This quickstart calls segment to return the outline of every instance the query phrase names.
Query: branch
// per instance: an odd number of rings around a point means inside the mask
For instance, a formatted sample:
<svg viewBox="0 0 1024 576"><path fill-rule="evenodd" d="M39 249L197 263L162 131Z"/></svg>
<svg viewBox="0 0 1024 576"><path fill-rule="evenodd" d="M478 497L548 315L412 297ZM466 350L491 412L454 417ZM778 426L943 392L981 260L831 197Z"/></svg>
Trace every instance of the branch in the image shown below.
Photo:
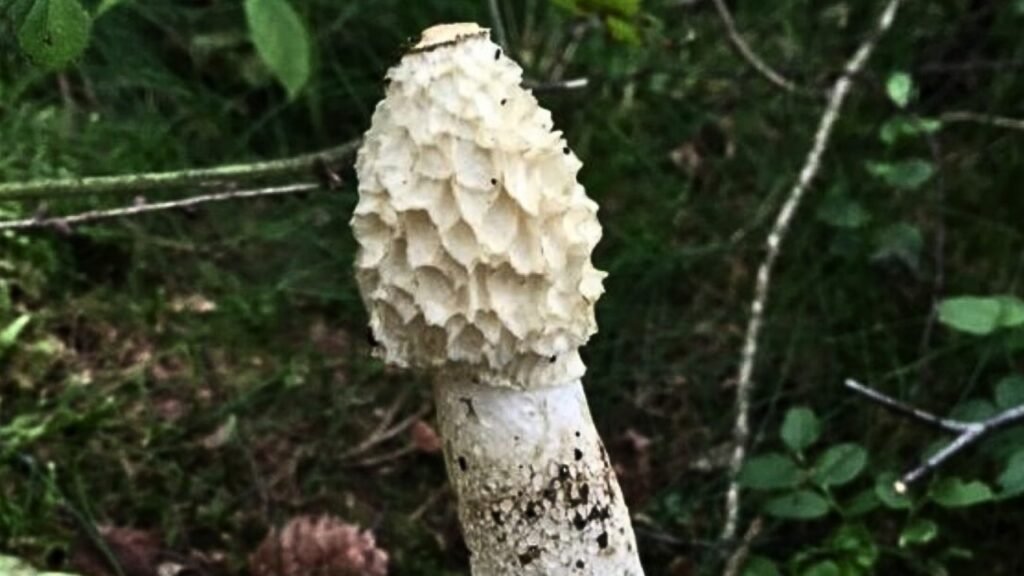
<svg viewBox="0 0 1024 576"><path fill-rule="evenodd" d="M717 11L726 28L729 39L741 57L745 59L753 68L770 82L780 88L788 92L796 92L801 89L794 83L777 72L756 54L741 36L737 28L734 20L724 0L713 0Z"/></svg>
<svg viewBox="0 0 1024 576"><path fill-rule="evenodd" d="M548 92L573 90L586 88L589 84L589 79L586 77L579 77L563 80L549 81L545 82L526 80L523 83L523 87L534 92Z"/></svg>
<svg viewBox="0 0 1024 576"><path fill-rule="evenodd" d="M110 209L100 209L67 216L45 218L37 217L15 220L0 220L0 231L51 227L65 230L73 225L101 220L190 207L201 204L248 198L277 196L302 193L324 188L319 183L298 183L284 186L257 189L233 191L195 196L183 199L149 204L140 204Z"/></svg>
<svg viewBox="0 0 1024 576"><path fill-rule="evenodd" d="M901 0L889 0L872 34L865 40L846 64L843 73L832 87L826 108L820 119L813 143L796 182L777 216L766 242L766 254L758 270L755 293L747 326L736 386L736 414L733 431L734 448L730 463L730 483L726 498L725 523L721 536L722 541L729 541L735 537L739 515L740 499L737 477L744 463L749 435L749 421L750 399L754 383L751 378L756 361L759 337L769 293L771 277L783 241L803 197L820 168L821 161L843 104L851 86L853 77L861 71L878 41L891 26Z"/></svg>
<svg viewBox="0 0 1024 576"><path fill-rule="evenodd" d="M955 111L945 113L940 116L940 120L944 123L976 123L1001 128L1024 131L1024 120L1007 117L986 114L967 111Z"/></svg>
<svg viewBox="0 0 1024 576"><path fill-rule="evenodd" d="M851 379L847 379L844 384L850 389L881 405L895 414L917 420L939 430L958 434L966 431L969 426L959 421L942 418L899 401L865 386Z"/></svg>
<svg viewBox="0 0 1024 576"><path fill-rule="evenodd" d="M757 517L751 523L743 537L741 542L727 562L725 570L723 572L723 576L739 576L746 564L749 557L750 549L754 541L760 534L763 527L763 521L761 517Z"/></svg>
<svg viewBox="0 0 1024 576"><path fill-rule="evenodd" d="M237 180L249 181L266 178L304 174L315 177L322 176L321 170L326 170L329 174L332 167L351 161L360 143L356 140L330 149L294 157L260 162L164 172L142 173L111 176L85 177L39 180L24 182L0 183L0 201L46 198L61 198L105 194L136 194L159 189L220 185Z"/></svg>
<svg viewBox="0 0 1024 576"><path fill-rule="evenodd" d="M938 468L955 455L976 443L988 434L1014 424L1024 422L1024 404L1008 409L980 422L968 422L940 417L902 402L872 389L866 387L851 379L847 379L844 384L848 388L862 395L866 398L902 416L928 424L941 430L956 434L955 439L915 468L906 473L894 483L894 489L899 493L905 493L911 485Z"/></svg>
<svg viewBox="0 0 1024 576"><path fill-rule="evenodd" d="M507 43L507 38L504 24L498 0L489 0L489 9L490 11L492 24L494 28L495 35L498 45L507 52L509 51L509 47Z"/></svg>

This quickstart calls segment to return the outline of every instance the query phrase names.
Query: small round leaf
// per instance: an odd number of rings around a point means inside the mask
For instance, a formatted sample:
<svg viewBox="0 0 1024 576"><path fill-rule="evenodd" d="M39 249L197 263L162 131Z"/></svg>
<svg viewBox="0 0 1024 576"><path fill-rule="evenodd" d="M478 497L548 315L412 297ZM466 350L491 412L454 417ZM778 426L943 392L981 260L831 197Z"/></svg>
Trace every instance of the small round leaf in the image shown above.
<svg viewBox="0 0 1024 576"><path fill-rule="evenodd" d="M793 520L810 520L820 518L828 514L829 510L829 504L822 496L815 492L804 489L781 495L767 501L763 508L765 513L774 517Z"/></svg>
<svg viewBox="0 0 1024 576"><path fill-rule="evenodd" d="M816 442L820 435L820 424L818 418L811 409L804 407L797 407L789 410L786 414L780 433L782 439L786 446L795 452L801 452Z"/></svg>
<svg viewBox="0 0 1024 576"><path fill-rule="evenodd" d="M905 548L909 546L926 544L932 541L938 535L939 527L934 521L922 518L916 518L911 521L902 531L899 538L899 546Z"/></svg>
<svg viewBox="0 0 1024 576"><path fill-rule="evenodd" d="M954 477L941 480L932 487L930 494L931 499L941 506L948 508L958 508L967 507L991 501L994 495L989 486L977 480L966 482L959 478Z"/></svg>
<svg viewBox="0 0 1024 576"><path fill-rule="evenodd" d="M741 486L757 490L770 490L794 487L799 484L802 478L802 473L792 459L785 455L777 453L767 453L749 459L744 465L739 475L738 480Z"/></svg>
<svg viewBox="0 0 1024 576"><path fill-rule="evenodd" d="M830 447L826 452L821 455L815 464L812 474L813 481L823 486L840 486L848 483L856 478L866 466L868 457L866 450L858 444L848 443Z"/></svg>

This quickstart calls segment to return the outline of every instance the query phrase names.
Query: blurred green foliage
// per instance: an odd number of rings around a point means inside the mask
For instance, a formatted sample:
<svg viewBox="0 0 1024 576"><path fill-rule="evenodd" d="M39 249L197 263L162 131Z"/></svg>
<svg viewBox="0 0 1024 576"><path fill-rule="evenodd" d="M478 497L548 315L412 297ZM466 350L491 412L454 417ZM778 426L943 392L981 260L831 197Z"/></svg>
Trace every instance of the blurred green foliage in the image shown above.
<svg viewBox="0 0 1024 576"><path fill-rule="evenodd" d="M346 224L355 201L352 173L338 192L204 208L74 228L0 235L0 549L59 570L87 526L109 524L153 530L174 550L223 557L223 571L242 574L246 556L272 525L301 512L331 512L373 528L399 574L463 574L466 560L439 456L409 450L406 432L356 452L381 424L429 416L429 384L370 360L363 311L349 271L354 247ZM953 110L1024 118L1020 2L945 1L906 4L854 88L822 168L785 245L772 292L756 378L753 452L741 479L747 486L743 522L765 517L746 574L1019 574L1024 570L1019 509L1024 486L1024 430L1005 429L906 496L891 490L894 477L947 440L849 396L840 383L851 376L932 412L979 419L1024 401L1022 282L1024 278L1024 139L1019 131L943 119ZM585 165L580 179L600 205L605 232L595 262L610 273L598 311L601 332L586 349L590 401L635 513L641 551L649 574L721 573L720 531L725 474L715 451L731 437L732 383L766 230L809 149L822 102L775 89L734 53L713 7L708 2L500 1L510 49ZM383 90L382 76L422 28L445 21L491 22L486 3L448 0L82 2L83 20L74 0L0 0L0 180L186 168L291 155L336 145L361 135ZM738 29L766 61L801 85L824 91L872 25L882 4L838 0L758 2L732 2ZM0 204L2 218L73 212L118 202L111 198ZM584 89L555 90L558 80L587 77ZM66 39L47 47L47 33Z"/></svg>

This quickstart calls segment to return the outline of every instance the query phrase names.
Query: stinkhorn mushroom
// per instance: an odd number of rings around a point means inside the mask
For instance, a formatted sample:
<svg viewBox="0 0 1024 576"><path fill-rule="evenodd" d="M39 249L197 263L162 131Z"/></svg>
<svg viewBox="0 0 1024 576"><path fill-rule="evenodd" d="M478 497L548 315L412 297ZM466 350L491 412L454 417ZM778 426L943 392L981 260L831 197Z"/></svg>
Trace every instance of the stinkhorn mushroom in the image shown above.
<svg viewBox="0 0 1024 576"><path fill-rule="evenodd" d="M602 293L604 273L595 269L590 256L601 235L596 206L576 179L581 163L532 94L520 86L523 70L489 39L488 30L471 23L432 26L387 75L386 97L377 106L356 163L359 197L351 224L359 246L355 272L379 355L389 364L434 372L436 407L445 458L474 575L594 575L643 576L629 515L607 453L593 424L580 380L586 370L577 351L596 331L594 304Z"/></svg>

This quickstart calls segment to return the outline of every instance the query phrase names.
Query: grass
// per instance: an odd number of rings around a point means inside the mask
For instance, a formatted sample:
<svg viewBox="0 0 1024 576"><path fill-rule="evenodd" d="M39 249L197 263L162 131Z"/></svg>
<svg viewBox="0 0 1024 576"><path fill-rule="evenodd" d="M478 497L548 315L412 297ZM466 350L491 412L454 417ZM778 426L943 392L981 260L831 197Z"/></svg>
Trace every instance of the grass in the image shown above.
<svg viewBox="0 0 1024 576"><path fill-rule="evenodd" d="M32 318L14 343L0 345L0 549L55 567L94 522L154 530L174 550L223 554L225 571L236 574L268 527L300 512L330 512L372 528L392 555L396 574L462 574L466 561L440 457L414 452L366 466L343 454L365 439L401 395L396 420L430 409L427 384L370 360L362 308L350 274L354 244L346 226L356 194L351 173L335 195L247 203L85 227L66 235L44 231L0 237L0 329L22 313ZM586 349L590 401L637 513L641 552L652 575L690 564L700 574L716 572L724 472L692 468L730 436L731 388L763 235L807 150L821 104L775 90L732 54L711 6L644 2L639 46L616 42L599 28L586 33L565 75L591 78L587 90L540 94L585 166L580 178L600 205L605 234L595 261L611 274L597 312L602 330ZM994 339L966 339L939 327L922 343L933 300L940 295L1021 293L1022 139L1015 133L965 123L941 130L940 175L916 191L893 190L867 175L865 162L932 157L927 141L918 137L887 147L876 136L882 123L901 114L884 95L889 72L909 70L917 83L913 111L927 116L958 108L1020 116L1021 77L1010 69L935 71L962 62L1019 60L1019 16L1011 5L983 7L952 1L908 6L856 87L824 166L787 242L773 289L757 376L754 453L778 443L774 432L789 406L810 405L825 418L828 442L857 441L870 448L872 472L907 467L935 437L863 405L841 390L841 379L852 376L941 413L968 399L989 395L997 378L1022 371L1019 348ZM71 90L62 98L55 75L33 72L9 49L0 55L0 179L183 168L289 155L338 144L362 133L404 41L432 22L489 19L482 3L452 0L415 3L364 0L346 3L310 2L299 6L316 39L316 73L306 90L294 103L254 68L254 53L243 40L239 9L232 4L124 5L98 21L92 47L79 66L61 75ZM874 17L879 5L785 2L736 4L737 24L767 60L803 84L825 87ZM868 521L885 553L876 573L924 573L920 557L960 546L975 556L952 563L951 573L1015 574L1022 563L1011 502L971 510L930 512L943 529L938 543L916 555L894 543L903 519L898 513L876 512ZM504 2L513 50L531 77L543 78L575 19L546 1ZM832 518L815 523L770 522L753 550L783 561L844 523ZM872 258L876 230L899 221L917 226L923 237L920 269ZM872 215L864 227L838 228L816 216L828 192L843 192ZM1000 462L983 451L955 461L949 473L991 480ZM409 442L403 433L364 454L385 457ZM35 206L3 205L4 216L33 213ZM49 208L60 213L94 205L82 200ZM214 311L190 312L188 303L210 302ZM940 235L945 237L941 262L935 255Z"/></svg>

